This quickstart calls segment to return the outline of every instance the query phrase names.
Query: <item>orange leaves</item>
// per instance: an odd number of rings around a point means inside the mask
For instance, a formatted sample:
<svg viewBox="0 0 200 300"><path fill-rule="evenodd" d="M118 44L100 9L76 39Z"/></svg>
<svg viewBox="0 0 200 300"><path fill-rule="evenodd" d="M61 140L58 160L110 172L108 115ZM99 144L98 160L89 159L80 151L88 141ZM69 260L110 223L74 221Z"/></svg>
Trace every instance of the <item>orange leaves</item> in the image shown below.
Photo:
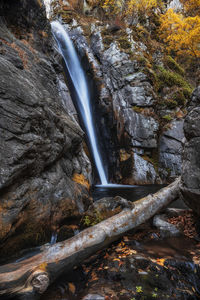
<svg viewBox="0 0 200 300"><path fill-rule="evenodd" d="M165 260L166 259L157 259L156 262L158 264L161 266L164 266Z"/></svg>
<svg viewBox="0 0 200 300"><path fill-rule="evenodd" d="M188 238L193 238L198 235L195 226L195 220L193 214L190 212L185 212L184 214L176 217L172 217L168 219L168 222L181 228L185 236L190 237Z"/></svg>
<svg viewBox="0 0 200 300"><path fill-rule="evenodd" d="M91 274L91 277L90 281L94 281L98 280L98 278L97 274L93 271Z"/></svg>
<svg viewBox="0 0 200 300"><path fill-rule="evenodd" d="M200 51L199 47L200 39L200 16L190 17L185 17L182 14L173 12L173 9L169 9L166 13L160 17L161 24L160 29L161 36L168 45L168 49L177 51L178 54L188 54L196 57L200 57Z"/></svg>
<svg viewBox="0 0 200 300"><path fill-rule="evenodd" d="M74 173L73 177L72 178L73 181L84 186L88 189L89 189L90 185L89 183L83 174Z"/></svg>
<svg viewBox="0 0 200 300"><path fill-rule="evenodd" d="M75 285L74 284L69 282L68 285L69 290L73 295L75 293L76 289Z"/></svg>

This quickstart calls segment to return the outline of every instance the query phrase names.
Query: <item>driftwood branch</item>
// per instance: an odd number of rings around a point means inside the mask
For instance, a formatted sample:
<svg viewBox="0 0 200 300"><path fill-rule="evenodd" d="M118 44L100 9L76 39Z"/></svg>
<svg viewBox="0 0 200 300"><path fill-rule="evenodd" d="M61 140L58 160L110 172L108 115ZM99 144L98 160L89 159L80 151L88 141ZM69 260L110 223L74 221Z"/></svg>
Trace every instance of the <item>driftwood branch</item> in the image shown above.
<svg viewBox="0 0 200 300"><path fill-rule="evenodd" d="M98 250L102 249L121 236L127 231L136 227L149 219L164 207L168 205L172 201L176 199L179 193L179 178L175 182L155 193L135 202L133 209L125 209L120 213L102 222L83 231L74 237L67 240L48 247L40 253L22 261L5 265L0 267L0 295L5 299L10 296L16 295L20 298L25 299L37 299L58 276L63 272L70 270L73 266L78 264Z"/></svg>

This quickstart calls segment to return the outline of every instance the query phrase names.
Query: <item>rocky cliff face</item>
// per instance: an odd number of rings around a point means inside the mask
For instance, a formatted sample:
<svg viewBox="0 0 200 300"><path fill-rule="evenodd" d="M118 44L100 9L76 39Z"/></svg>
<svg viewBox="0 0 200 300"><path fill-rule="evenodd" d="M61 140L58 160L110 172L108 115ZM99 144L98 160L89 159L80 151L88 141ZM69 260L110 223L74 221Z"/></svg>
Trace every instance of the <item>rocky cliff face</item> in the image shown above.
<svg viewBox="0 0 200 300"><path fill-rule="evenodd" d="M181 165L183 130L183 118L185 114L184 105L190 95L191 88L183 77L184 71L175 62L172 58L164 55L163 50L156 40L152 41L145 27L138 32L139 28L122 24L118 24L114 21L102 21L100 14L96 7L92 5L92 1L87 1L87 14L84 8L85 1L81 1L82 5L77 8L73 1L66 2L52 1L51 8L51 18L60 18L69 32L82 60L86 66L88 72L94 80L98 91L97 99L93 99L100 115L100 125L105 126L107 131L103 138L107 146L108 160L114 176L113 180L123 183L132 184L146 184L167 182L180 175ZM149 33L154 30L153 20L149 27Z"/></svg>
<svg viewBox="0 0 200 300"><path fill-rule="evenodd" d="M191 103L190 101L188 109L188 114L185 120L184 125L184 129L186 140L185 144L183 157L182 176L182 193L184 197L186 204L190 207L200 216L200 126L199 128L200 122L200 86L193 93Z"/></svg>
<svg viewBox="0 0 200 300"><path fill-rule="evenodd" d="M41 1L5 1L0 3L0 112L0 227L1 254L8 254L24 247L29 247L50 240L51 234L56 228L66 224L70 226L70 220L79 217L85 209L89 201L88 184L91 169L90 164L83 150L83 133L76 121L62 106L62 95L63 89L61 68L57 62L58 58L53 49L53 40L50 33L50 27L46 19L45 10ZM65 238L74 232L69 226L65 226ZM67 93L64 100L72 101Z"/></svg>

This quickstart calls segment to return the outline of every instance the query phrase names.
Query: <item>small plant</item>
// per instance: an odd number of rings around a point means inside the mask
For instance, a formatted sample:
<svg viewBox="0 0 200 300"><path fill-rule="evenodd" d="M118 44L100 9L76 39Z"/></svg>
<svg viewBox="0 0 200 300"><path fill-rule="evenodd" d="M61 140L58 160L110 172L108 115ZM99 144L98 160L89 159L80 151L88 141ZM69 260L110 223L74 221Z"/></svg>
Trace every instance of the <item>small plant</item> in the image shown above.
<svg viewBox="0 0 200 300"><path fill-rule="evenodd" d="M154 292L153 291L152 296L153 298L157 298L158 296L158 294Z"/></svg>
<svg viewBox="0 0 200 300"><path fill-rule="evenodd" d="M136 286L136 292L139 293L143 293L142 286Z"/></svg>
<svg viewBox="0 0 200 300"><path fill-rule="evenodd" d="M140 113L144 110L142 108L137 106L133 106L132 108L136 113Z"/></svg>
<svg viewBox="0 0 200 300"><path fill-rule="evenodd" d="M82 221L84 226L89 227L89 226L93 226L99 223L103 220L103 217L102 217L100 212L97 210L95 210L92 215L88 215L84 216L83 221Z"/></svg>
<svg viewBox="0 0 200 300"><path fill-rule="evenodd" d="M95 217L92 223L92 227L93 226L101 222L103 219L99 211L97 210L95 210Z"/></svg>
<svg viewBox="0 0 200 300"><path fill-rule="evenodd" d="M91 221L89 216L86 215L83 220L83 224L88 227L91 225Z"/></svg>
<svg viewBox="0 0 200 300"><path fill-rule="evenodd" d="M164 115L162 118L168 121L171 121L173 119L171 115Z"/></svg>

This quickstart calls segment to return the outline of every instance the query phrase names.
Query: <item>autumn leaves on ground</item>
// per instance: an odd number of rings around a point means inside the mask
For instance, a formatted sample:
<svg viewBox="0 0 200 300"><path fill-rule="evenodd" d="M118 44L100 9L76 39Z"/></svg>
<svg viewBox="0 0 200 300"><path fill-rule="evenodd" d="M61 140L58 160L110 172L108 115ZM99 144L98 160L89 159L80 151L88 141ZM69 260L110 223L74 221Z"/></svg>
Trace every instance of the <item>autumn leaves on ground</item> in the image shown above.
<svg viewBox="0 0 200 300"><path fill-rule="evenodd" d="M118 300L146 300L157 299L161 300L172 299L198 299L199 295L199 279L200 270L198 264L200 257L200 243L194 239L198 236L195 227L196 219L191 211L185 211L181 216L169 218L168 221L179 226L184 234L183 238L171 238L163 240L159 238L159 231L152 227L150 222L142 225L135 230L126 234L122 239L103 251L98 252L88 259L79 267L75 267L73 271L59 279L59 280L47 293L42 299L45 300L61 299L65 298L75 300L82 299L86 294L95 295L101 295L102 298L95 298L93 299Z"/></svg>

